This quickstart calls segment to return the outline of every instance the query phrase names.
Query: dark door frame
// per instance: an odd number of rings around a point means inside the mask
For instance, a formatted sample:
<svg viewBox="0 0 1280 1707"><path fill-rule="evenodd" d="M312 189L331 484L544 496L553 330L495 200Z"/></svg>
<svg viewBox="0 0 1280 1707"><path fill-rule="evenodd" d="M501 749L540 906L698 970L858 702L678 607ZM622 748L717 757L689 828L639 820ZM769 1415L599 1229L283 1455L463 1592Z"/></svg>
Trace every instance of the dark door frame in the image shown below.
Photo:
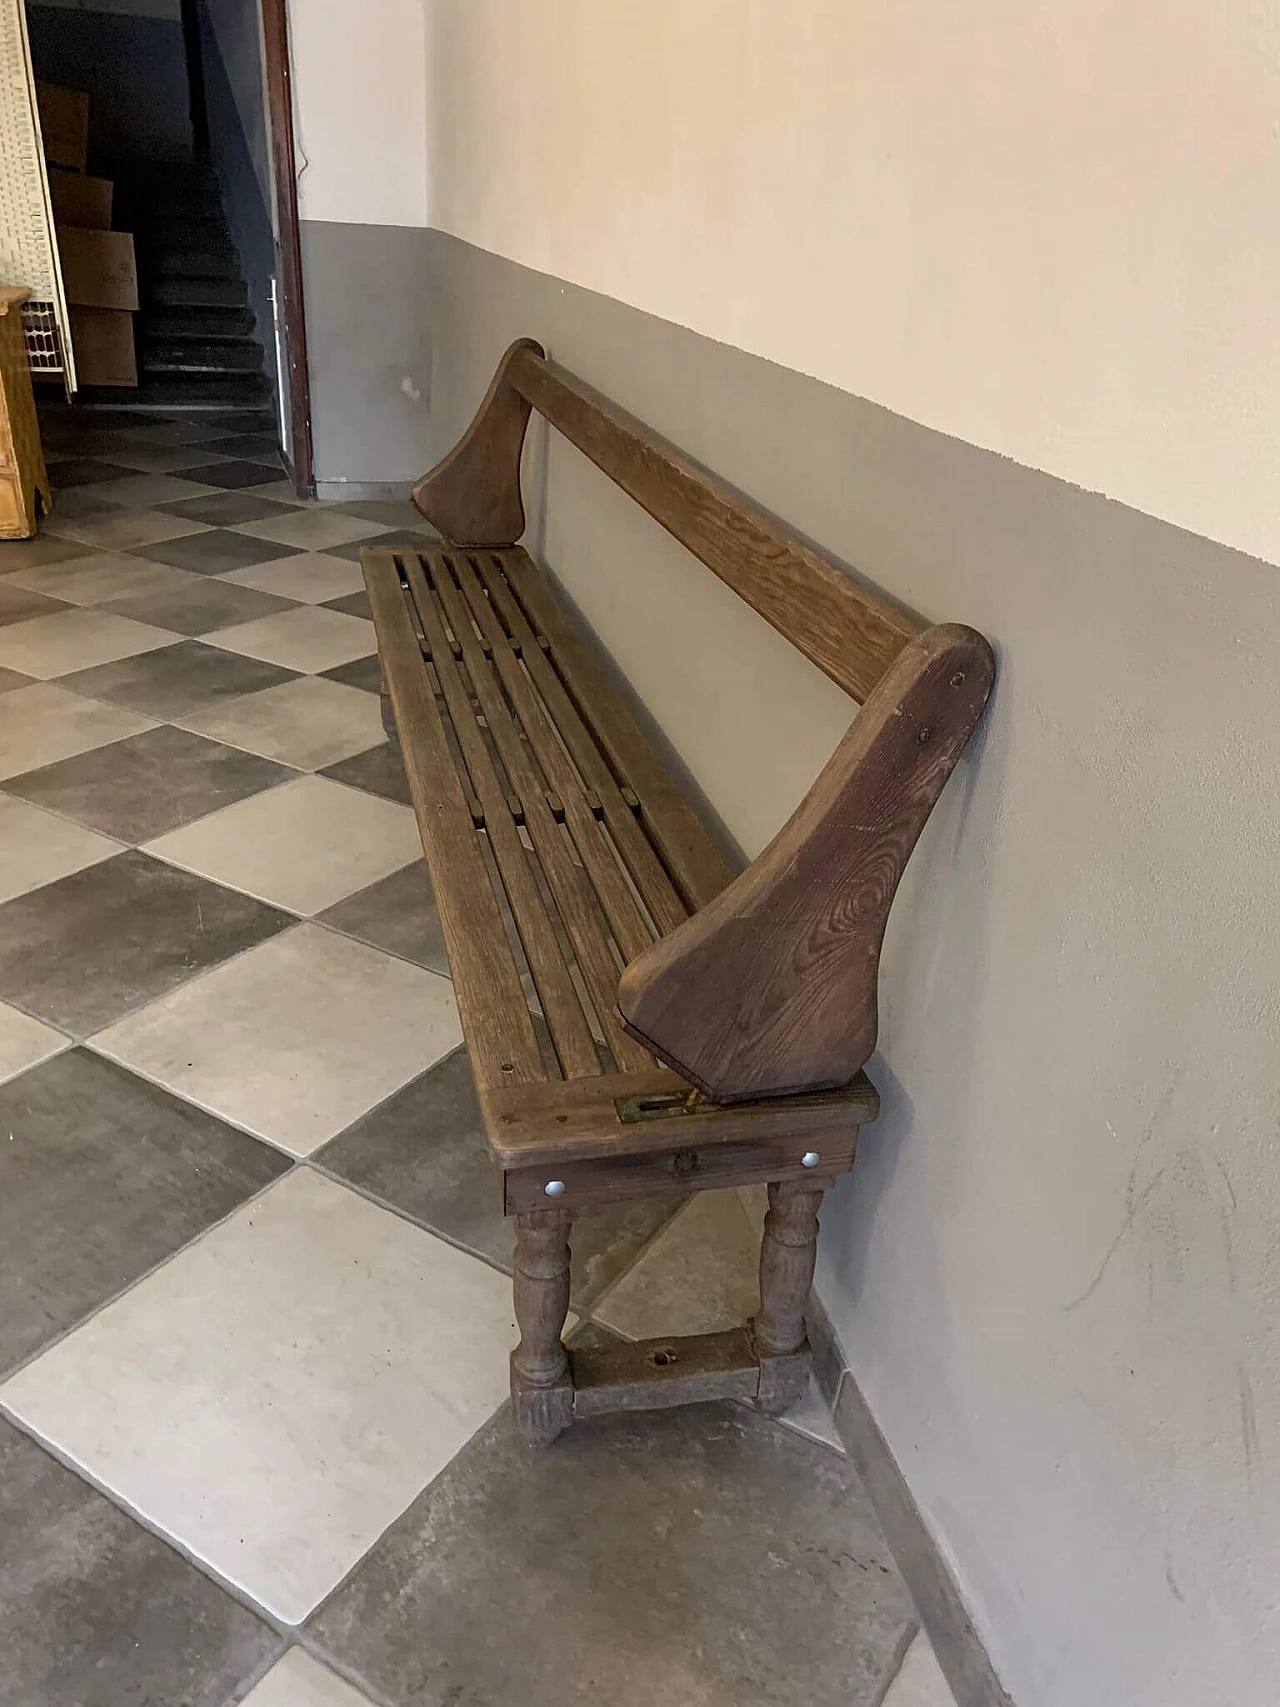
<svg viewBox="0 0 1280 1707"><path fill-rule="evenodd" d="M287 0L260 0L267 101L267 116L274 181L278 303L288 380L293 484L299 495L314 496L315 486L310 390L297 186Z"/></svg>

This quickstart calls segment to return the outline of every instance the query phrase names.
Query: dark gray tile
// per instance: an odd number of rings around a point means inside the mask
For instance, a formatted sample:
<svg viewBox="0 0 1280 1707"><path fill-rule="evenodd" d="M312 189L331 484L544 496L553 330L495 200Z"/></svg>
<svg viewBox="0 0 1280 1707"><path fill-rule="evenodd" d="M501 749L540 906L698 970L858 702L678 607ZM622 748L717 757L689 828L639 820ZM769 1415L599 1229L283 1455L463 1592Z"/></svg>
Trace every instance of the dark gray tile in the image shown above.
<svg viewBox="0 0 1280 1707"><path fill-rule="evenodd" d="M292 770L269 760L183 730L161 726L5 781L5 790L128 843L142 843L296 775Z"/></svg>
<svg viewBox="0 0 1280 1707"><path fill-rule="evenodd" d="M424 525L423 530L398 530L360 539L345 545L327 548L328 554L358 562L361 550L368 546L393 550L403 548L427 549L440 543L439 536L430 532ZM197 478L193 474L183 478Z"/></svg>
<svg viewBox="0 0 1280 1707"><path fill-rule="evenodd" d="M296 679L296 673L262 661L240 656L191 639L174 645L58 678L60 686L89 697L122 705L159 719L170 720L195 714L229 699Z"/></svg>
<svg viewBox="0 0 1280 1707"><path fill-rule="evenodd" d="M326 602L323 607L345 614L362 617L371 620L372 613L367 592L363 587L356 591Z"/></svg>
<svg viewBox="0 0 1280 1707"><path fill-rule="evenodd" d="M0 666L0 695L21 687L33 685L34 679L7 668Z"/></svg>
<svg viewBox="0 0 1280 1707"><path fill-rule="evenodd" d="M22 570L43 567L51 563L68 561L91 553L94 548L79 542L73 542L42 531L29 540L0 541L0 577ZM114 508L104 503L100 509L107 511Z"/></svg>
<svg viewBox="0 0 1280 1707"><path fill-rule="evenodd" d="M184 478L231 489L264 484L279 476L281 470L258 461L236 460L191 469L184 472ZM220 448L211 444L211 449Z"/></svg>
<svg viewBox="0 0 1280 1707"><path fill-rule="evenodd" d="M252 538L247 535L220 528L139 548L134 554L194 572L209 575L218 575L296 554L300 548ZM194 470L184 473L183 478L205 481L207 472Z"/></svg>
<svg viewBox="0 0 1280 1707"><path fill-rule="evenodd" d="M324 1147L315 1159L338 1176L360 1186L408 1216L511 1272L512 1238L488 1154L482 1120L465 1051L459 1050L380 1105ZM583 1310L636 1259L642 1249L681 1205L682 1197L634 1201L582 1213L575 1221L571 1242L573 1303Z"/></svg>
<svg viewBox="0 0 1280 1707"><path fill-rule="evenodd" d="M58 462L49 469L50 480L55 496L60 489L127 477L132 471L124 467L92 457L77 457Z"/></svg>
<svg viewBox="0 0 1280 1707"><path fill-rule="evenodd" d="M209 448L221 456L264 464L276 470L283 468L283 462L277 442L272 434L245 433L209 441Z"/></svg>
<svg viewBox="0 0 1280 1707"><path fill-rule="evenodd" d="M8 1423L0 1420L0 1707L225 1707L284 1648L284 1639L169 1547Z"/></svg>
<svg viewBox="0 0 1280 1707"><path fill-rule="evenodd" d="M135 436L138 442L162 447L185 445L211 444L212 440L226 436L226 429L205 418L187 418L176 416L159 417L139 428Z"/></svg>
<svg viewBox="0 0 1280 1707"><path fill-rule="evenodd" d="M290 1158L94 1054L76 1049L50 1059L0 1088L0 1127L8 1138L0 1149L0 1290L6 1302L0 1317L0 1373L24 1360L289 1168Z"/></svg>
<svg viewBox="0 0 1280 1707"><path fill-rule="evenodd" d="M188 635L201 635L293 607L297 602L221 580L209 574L195 584L170 593L161 592L137 595L108 602L98 607L152 625Z"/></svg>
<svg viewBox="0 0 1280 1707"><path fill-rule="evenodd" d="M0 581L0 627L43 615L47 615L73 608L70 603Z"/></svg>
<svg viewBox="0 0 1280 1707"><path fill-rule="evenodd" d="M914 1625L914 1612L857 1479L835 1454L759 1417L715 1405L576 1425L548 1452L530 1452L519 1442L505 1406L425 1491L307 1626L318 1646L394 1707L438 1707L445 1701L482 1701L486 1707L643 1707L696 1700L703 1707L869 1707L880 1701Z"/></svg>
<svg viewBox="0 0 1280 1707"><path fill-rule="evenodd" d="M207 420L223 435L236 433L262 435L273 434L275 427L275 418L271 410L211 413Z"/></svg>
<svg viewBox="0 0 1280 1707"><path fill-rule="evenodd" d="M375 693L381 693L381 679L377 656L375 654L320 673L329 679Z"/></svg>
<svg viewBox="0 0 1280 1707"><path fill-rule="evenodd" d="M361 520L394 528L412 530L427 527L425 520L408 499L366 499L340 502L332 505L326 505L326 511L330 510Z"/></svg>
<svg viewBox="0 0 1280 1707"><path fill-rule="evenodd" d="M449 969L440 923L425 866L419 861L348 897L321 915L323 921L354 937L448 976ZM332 776L336 767L320 774Z"/></svg>
<svg viewBox="0 0 1280 1707"><path fill-rule="evenodd" d="M275 516L287 516L291 507L252 494L238 491L224 491L217 493L158 506L163 512L183 519L201 522L213 526L230 527Z"/></svg>
<svg viewBox="0 0 1280 1707"><path fill-rule="evenodd" d="M412 803L408 785L399 751L387 741L378 746L328 767L322 774L355 787L407 805Z"/></svg>
<svg viewBox="0 0 1280 1707"><path fill-rule="evenodd" d="M89 1036L134 1009L180 986L190 977L296 923L292 915L132 850L0 905L0 997L78 1038Z"/></svg>

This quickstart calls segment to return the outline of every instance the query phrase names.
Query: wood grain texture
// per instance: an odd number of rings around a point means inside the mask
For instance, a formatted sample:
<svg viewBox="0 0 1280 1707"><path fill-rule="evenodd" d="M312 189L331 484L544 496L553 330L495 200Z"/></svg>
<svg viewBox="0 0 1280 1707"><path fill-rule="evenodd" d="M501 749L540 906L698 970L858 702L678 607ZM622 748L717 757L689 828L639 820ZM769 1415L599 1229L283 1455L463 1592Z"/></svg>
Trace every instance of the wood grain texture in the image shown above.
<svg viewBox="0 0 1280 1707"><path fill-rule="evenodd" d="M28 538L37 532L39 516L51 512L52 497L36 411L20 307L32 295L28 287L0 286L0 538Z"/></svg>
<svg viewBox="0 0 1280 1707"><path fill-rule="evenodd" d="M863 701L900 651L926 625L881 594L861 583L745 498L598 392L532 348L510 351L504 361L509 381L530 404L654 518L822 670L857 699Z"/></svg>
<svg viewBox="0 0 1280 1707"><path fill-rule="evenodd" d="M569 1235L573 1214L559 1209L544 1209L516 1216L512 1297L521 1339L511 1358L512 1394L518 1428L529 1446L548 1446L572 1418L568 1357L561 1338L570 1300L570 1266Z"/></svg>
<svg viewBox="0 0 1280 1707"><path fill-rule="evenodd" d="M567 1077L599 1074L600 1060L549 914L508 805L505 791L473 713L471 689L447 641L442 613L426 581L420 559L408 553L403 559L411 597L417 610L472 790L479 801L490 843L556 1051Z"/></svg>
<svg viewBox="0 0 1280 1707"><path fill-rule="evenodd" d="M521 458L531 404L510 383L515 362L526 356L542 358L542 348L531 340L520 340L507 349L473 421L451 452L418 482L411 495L416 506L450 543L462 546L508 546L519 540L526 526L520 483Z"/></svg>
<svg viewBox="0 0 1280 1707"><path fill-rule="evenodd" d="M804 1342L806 1333L804 1313L813 1277L816 1258L819 1210L823 1193L798 1182L771 1182L760 1259L761 1309L753 1324L756 1343L761 1352L775 1357L796 1351Z"/></svg>
<svg viewBox="0 0 1280 1707"><path fill-rule="evenodd" d="M401 750L448 952L461 1020L478 1086L531 1083L546 1078L538 1043L469 808L425 667L394 556L387 551L365 550L362 565L377 633L380 661L401 736Z"/></svg>
<svg viewBox="0 0 1280 1707"><path fill-rule="evenodd" d="M851 1150L857 1128L875 1120L879 1111L878 1092L862 1072L848 1086L836 1091L721 1106L696 1096L689 1112L674 1112L691 1095L687 1079L655 1065L646 1071L604 1075L598 1078L478 1087L493 1159L502 1169L541 1168L558 1170L578 1160L640 1157L655 1153L714 1147L738 1141L780 1143L797 1167L805 1151L817 1151L825 1168L831 1145L847 1140ZM619 1107L637 1099L650 1105L650 1116L630 1123L622 1118Z"/></svg>
<svg viewBox="0 0 1280 1707"><path fill-rule="evenodd" d="M985 704L994 675L990 648L980 634L959 625L938 625L908 644L870 696L846 737L786 827L741 876L708 906L629 965L620 980L617 1005L626 1027L662 1061L720 1103L845 1085L868 1057L877 1042L877 971L888 913L908 857Z"/></svg>

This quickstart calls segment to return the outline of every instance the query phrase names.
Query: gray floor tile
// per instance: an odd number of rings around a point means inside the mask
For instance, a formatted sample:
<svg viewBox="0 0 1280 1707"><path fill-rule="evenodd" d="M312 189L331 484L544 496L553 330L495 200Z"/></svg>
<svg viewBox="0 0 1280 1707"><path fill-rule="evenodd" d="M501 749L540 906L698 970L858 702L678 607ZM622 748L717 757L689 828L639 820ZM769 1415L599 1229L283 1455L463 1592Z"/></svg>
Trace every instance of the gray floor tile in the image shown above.
<svg viewBox="0 0 1280 1707"><path fill-rule="evenodd" d="M8 1423L0 1419L0 1707L226 1707L285 1645L275 1632L147 1530Z"/></svg>
<svg viewBox="0 0 1280 1707"><path fill-rule="evenodd" d="M408 784L399 750L385 740L377 746L327 768L322 774L358 788L407 805L412 803Z"/></svg>
<svg viewBox="0 0 1280 1707"><path fill-rule="evenodd" d="M284 912L132 850L15 899L0 907L0 998L80 1039L87 1036L239 952L276 934L296 921Z"/></svg>
<svg viewBox="0 0 1280 1707"><path fill-rule="evenodd" d="M86 1050L73 1050L54 1057L0 1087L0 1125L9 1139L0 1150L0 1290L6 1305L0 1317L0 1371L7 1370L73 1325L289 1168L290 1158Z"/></svg>
<svg viewBox="0 0 1280 1707"><path fill-rule="evenodd" d="M340 502L329 507L349 516L398 529L421 529L427 526L424 519L408 499L367 499Z"/></svg>
<svg viewBox="0 0 1280 1707"><path fill-rule="evenodd" d="M422 530L395 530L358 539L350 543L330 548L331 554L358 561L362 549L369 547L392 549L410 548L425 549L439 544L439 536L431 533L424 522Z"/></svg>
<svg viewBox="0 0 1280 1707"><path fill-rule="evenodd" d="M367 592L364 588L330 601L325 601L325 607L340 613L372 619L372 614Z"/></svg>
<svg viewBox="0 0 1280 1707"><path fill-rule="evenodd" d="M274 762L179 729L163 726L8 780L4 790L129 843L142 843L288 779L294 773Z"/></svg>
<svg viewBox="0 0 1280 1707"><path fill-rule="evenodd" d="M288 507L254 495L239 491L222 491L214 494L160 506L169 512L184 518L222 527L288 514Z"/></svg>
<svg viewBox="0 0 1280 1707"><path fill-rule="evenodd" d="M186 478L229 489L237 489L261 485L280 472L278 465L269 465L258 461L234 460L185 471ZM210 445L222 454L220 446Z"/></svg>
<svg viewBox="0 0 1280 1707"><path fill-rule="evenodd" d="M292 680L295 673L261 661L247 658L192 640L183 640L169 647L60 678L60 685L85 696L130 707L165 721L208 709L226 700Z"/></svg>
<svg viewBox="0 0 1280 1707"><path fill-rule="evenodd" d="M377 694L381 693L381 674L376 653L368 656L320 673L331 680Z"/></svg>
<svg viewBox="0 0 1280 1707"><path fill-rule="evenodd" d="M423 862L418 860L339 902L320 915L322 920L347 934L448 976L449 968L440 922Z"/></svg>
<svg viewBox="0 0 1280 1707"><path fill-rule="evenodd" d="M20 570L41 567L54 562L68 561L75 557L87 554L94 548L41 531L34 539L0 542L0 576Z"/></svg>
<svg viewBox="0 0 1280 1707"><path fill-rule="evenodd" d="M506 1407L477 1435L377 1545L351 1578L307 1625L316 1645L394 1707L439 1707L446 1701L477 1701L491 1707L732 1707L868 1707L880 1701L915 1622L912 1608L857 1478L837 1456L758 1417L715 1405L577 1425L548 1452L531 1453L519 1443Z"/></svg>
<svg viewBox="0 0 1280 1707"><path fill-rule="evenodd" d="M218 575L254 564L292 555L300 548L257 539L224 528L215 529L138 548L137 554L171 566L207 575Z"/></svg>
<svg viewBox="0 0 1280 1707"><path fill-rule="evenodd" d="M8 668L0 667L0 694L12 691L18 688L34 685L35 679Z"/></svg>
<svg viewBox="0 0 1280 1707"><path fill-rule="evenodd" d="M209 441L219 455L265 463L277 468L282 466L279 447L274 432L249 431Z"/></svg>
<svg viewBox="0 0 1280 1707"><path fill-rule="evenodd" d="M69 602L0 581L0 626L6 626L35 617L73 608Z"/></svg>
<svg viewBox="0 0 1280 1707"><path fill-rule="evenodd" d="M58 462L50 467L50 479L55 496L60 489L128 477L132 470L93 457L73 457Z"/></svg>
<svg viewBox="0 0 1280 1707"><path fill-rule="evenodd" d="M194 584L174 592L145 594L112 601L101 607L157 627L188 635L202 635L292 608L293 601L230 583L211 575L197 577Z"/></svg>
<svg viewBox="0 0 1280 1707"><path fill-rule="evenodd" d="M503 1215L466 1053L459 1050L370 1112L317 1153L316 1160L338 1176L366 1190L408 1216L510 1272L513 1234ZM630 1265L646 1243L680 1206L681 1199L642 1200L585 1212L576 1221L571 1241L573 1308L585 1310L609 1282Z"/></svg>

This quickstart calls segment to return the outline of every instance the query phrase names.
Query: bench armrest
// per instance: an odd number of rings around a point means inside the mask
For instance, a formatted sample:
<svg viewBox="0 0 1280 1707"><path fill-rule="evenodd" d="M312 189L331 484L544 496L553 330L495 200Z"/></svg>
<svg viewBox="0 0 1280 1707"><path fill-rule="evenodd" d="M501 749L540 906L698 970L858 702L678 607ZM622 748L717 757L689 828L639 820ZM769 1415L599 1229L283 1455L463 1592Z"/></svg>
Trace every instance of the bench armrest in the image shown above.
<svg viewBox="0 0 1280 1707"><path fill-rule="evenodd" d="M771 844L717 898L630 963L621 977L616 1005L626 1031L663 1062L719 1103L835 1088L850 1082L876 1046L878 965L889 911L907 860L986 703L995 668L989 643L968 626L936 625L909 642L872 691L849 731L799 807Z"/></svg>

